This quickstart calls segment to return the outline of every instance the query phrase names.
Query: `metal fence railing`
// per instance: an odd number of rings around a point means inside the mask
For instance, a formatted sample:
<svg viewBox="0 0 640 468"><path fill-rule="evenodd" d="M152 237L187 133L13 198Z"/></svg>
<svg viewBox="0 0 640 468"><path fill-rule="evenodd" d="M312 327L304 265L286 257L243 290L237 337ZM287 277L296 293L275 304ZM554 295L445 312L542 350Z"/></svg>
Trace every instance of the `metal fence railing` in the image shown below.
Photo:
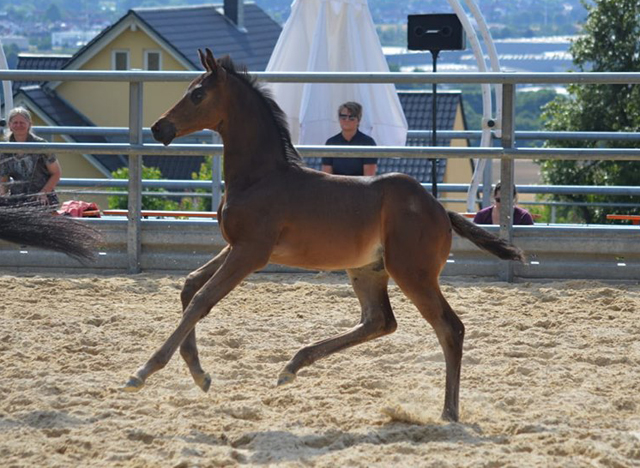
<svg viewBox="0 0 640 468"><path fill-rule="evenodd" d="M501 122L496 122L495 134L501 146L487 148L461 147L378 147L354 148L318 146L299 146L302 155L345 157L358 157L362 150L377 157L456 158L488 158L501 160L500 178L504 187L512 186L514 179L514 161L518 159L640 160L640 149L618 148L596 149L570 148L518 148L515 143L517 135L514 118L517 84L640 84L640 73L432 73L333 73L257 72L253 74L259 79L267 82L318 83L403 83L422 84L445 83L449 84L484 83L501 85L503 109ZM0 79L18 81L76 81L129 82L129 126L127 130L127 143L88 144L82 143L27 143L19 145L1 142L0 152L9 151L16 153L36 151L41 152L57 151L80 154L123 154L129 157L129 178L128 182L129 210L127 233L127 252L130 272L140 271L141 240L141 198L143 187L141 176L141 155L173 156L220 155L221 145L176 144L169 147L144 142L146 130L142 128L143 84L149 82L190 82L197 76L198 72L98 71L58 71L2 70ZM501 213L500 235L509 241L514 233L510 217L513 204L511 191L504 191ZM636 139L638 134L612 134L608 132L605 136L590 135L591 138L621 139ZM503 278L510 280L513 276L512 265L505 263ZM526 137L544 137L540 132ZM120 132L121 128L103 132Z"/></svg>

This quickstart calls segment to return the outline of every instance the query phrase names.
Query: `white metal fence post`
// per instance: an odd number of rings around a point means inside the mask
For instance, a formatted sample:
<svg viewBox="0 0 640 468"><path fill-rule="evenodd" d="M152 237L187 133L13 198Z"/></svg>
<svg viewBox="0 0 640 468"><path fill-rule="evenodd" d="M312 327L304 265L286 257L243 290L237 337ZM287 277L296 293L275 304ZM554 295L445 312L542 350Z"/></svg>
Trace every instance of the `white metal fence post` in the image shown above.
<svg viewBox="0 0 640 468"><path fill-rule="evenodd" d="M503 155L501 161L501 185L500 196L501 200L500 217L500 237L512 243L513 235L513 221L514 199L513 195L514 179L514 163L512 158ZM502 102L503 106L502 123L502 147L505 149L512 149L515 145L515 127L514 123L515 111L515 85L511 84L504 84L502 88ZM513 262L509 261L503 261L501 267L501 279L512 283L514 278Z"/></svg>
<svg viewBox="0 0 640 468"><path fill-rule="evenodd" d="M141 232L142 178L142 156L135 154L128 155L129 167L128 204L128 224L127 235L128 271L133 274L141 272ZM134 145L142 145L143 141L142 124L143 106L142 108L143 82L133 81L130 83L129 102L129 144Z"/></svg>

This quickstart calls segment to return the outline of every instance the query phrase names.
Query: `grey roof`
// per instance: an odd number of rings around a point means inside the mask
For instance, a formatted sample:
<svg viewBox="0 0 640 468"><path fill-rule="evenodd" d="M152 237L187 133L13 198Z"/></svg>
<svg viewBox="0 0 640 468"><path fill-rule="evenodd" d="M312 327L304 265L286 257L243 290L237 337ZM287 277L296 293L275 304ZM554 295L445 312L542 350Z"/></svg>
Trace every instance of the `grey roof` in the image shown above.
<svg viewBox="0 0 640 468"><path fill-rule="evenodd" d="M178 7L150 8L137 8L130 10L114 24L104 30L83 47L76 52L66 66L70 66L91 47L110 31L132 16L158 35L180 56L193 66L193 70L202 70L196 49L209 47L217 58L226 55L233 57L235 63L244 65L251 71L264 71L281 32L282 28L256 4L244 2L244 30L239 30L223 13L223 4L214 4Z"/></svg>
<svg viewBox="0 0 640 468"><path fill-rule="evenodd" d="M60 70L68 62L72 55L45 55L23 54L19 54L16 69L21 70ZM14 93L21 87L43 83L40 81L13 81L12 86Z"/></svg>
<svg viewBox="0 0 640 468"><path fill-rule="evenodd" d="M409 130L432 130L432 106L433 98L431 92L413 91L398 92L399 99L406 117ZM412 176L422 183L431 183L432 164L430 159L420 158L379 158L378 163L378 173L401 172ZM458 106L462 106L461 92L445 92L437 94L437 113L436 118L437 130L453 130L457 113ZM443 183L447 163L447 159L437 159L437 183ZM408 138L406 146L431 146L431 137L427 138ZM306 164L310 167L320 170L321 158L305 158ZM450 140L436 138L436 146L450 146Z"/></svg>
<svg viewBox="0 0 640 468"><path fill-rule="evenodd" d="M222 5L203 5L188 7L166 8L137 8L132 10L140 19L172 45L198 69L202 69L197 53L198 48L209 47L217 58L229 54L237 64L243 64L251 71L264 71L281 32L281 27L254 3L244 3L244 31L239 30L229 19L222 14Z"/></svg>
<svg viewBox="0 0 640 468"><path fill-rule="evenodd" d="M397 93L407 121L410 130L432 130L432 116L433 94L429 92L404 91ZM436 112L436 130L453 130L457 113L458 106L462 106L462 97L460 92L449 92L437 92ZM425 139L409 139L407 145L411 146L424 145L431 145L431 138ZM436 146L449 146L450 141L446 139L436 139Z"/></svg>
<svg viewBox="0 0 640 468"><path fill-rule="evenodd" d="M198 173L205 159L204 156L143 156L143 165L147 167L157 167L161 172L163 179L176 180L191 180L193 173Z"/></svg>

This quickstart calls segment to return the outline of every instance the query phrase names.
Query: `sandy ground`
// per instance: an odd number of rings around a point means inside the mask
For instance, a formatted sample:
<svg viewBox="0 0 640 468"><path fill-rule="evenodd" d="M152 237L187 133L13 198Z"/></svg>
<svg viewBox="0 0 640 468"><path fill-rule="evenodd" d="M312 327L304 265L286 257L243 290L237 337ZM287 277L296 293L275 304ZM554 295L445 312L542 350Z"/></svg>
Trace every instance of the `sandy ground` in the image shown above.
<svg viewBox="0 0 640 468"><path fill-rule="evenodd" d="M330 357L302 370L294 384L275 388L276 375L300 346L346 330L359 320L358 304L343 275L255 275L221 302L197 328L203 365L215 378L208 395L194 386L178 354L140 393L130 394L120 390L128 377L164 340L178 323L181 276L88 277L0 276L3 301L0 310L0 464L4 467L20 466L163 467L217 466L490 467L620 467L640 465L640 286L579 281L517 284L447 281L442 289L467 326L462 378L460 424L439 421L443 401L444 361L433 332L397 288L392 287L392 302L400 326L396 333Z"/></svg>

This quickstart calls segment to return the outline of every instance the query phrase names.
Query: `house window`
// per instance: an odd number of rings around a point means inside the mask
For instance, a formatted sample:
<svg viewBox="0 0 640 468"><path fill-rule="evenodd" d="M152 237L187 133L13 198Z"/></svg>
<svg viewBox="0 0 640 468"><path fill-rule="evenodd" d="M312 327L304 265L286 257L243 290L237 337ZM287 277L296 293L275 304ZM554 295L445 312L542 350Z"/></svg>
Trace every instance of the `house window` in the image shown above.
<svg viewBox="0 0 640 468"><path fill-rule="evenodd" d="M114 50L112 53L112 70L129 70L129 50Z"/></svg>
<svg viewBox="0 0 640 468"><path fill-rule="evenodd" d="M162 69L161 57L161 52L156 50L146 50L144 53L144 66L145 70L154 71L158 71Z"/></svg>

